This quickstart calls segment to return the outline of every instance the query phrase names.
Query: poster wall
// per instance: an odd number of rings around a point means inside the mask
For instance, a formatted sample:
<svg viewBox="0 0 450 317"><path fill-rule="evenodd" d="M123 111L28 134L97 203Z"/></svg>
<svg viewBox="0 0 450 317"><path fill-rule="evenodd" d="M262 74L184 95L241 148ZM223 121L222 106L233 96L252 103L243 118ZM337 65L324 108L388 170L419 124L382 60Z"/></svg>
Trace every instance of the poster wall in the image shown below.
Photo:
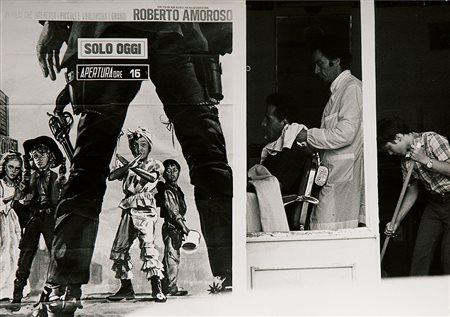
<svg viewBox="0 0 450 317"><path fill-rule="evenodd" d="M244 64L242 23L235 20L246 11L241 1L94 1L1 1L1 78L2 106L6 113L2 117L2 155L12 150L21 153L21 192L15 195L14 201L29 209L22 226L16 220L16 241L10 247L17 262L22 249L36 253L31 259L30 275L22 277L22 310L28 310L47 284L62 285L65 290L82 285L82 297L105 298L119 290L120 280L131 280L137 298L159 300L153 278L159 275L165 293L184 289L192 296L232 290L232 221L233 171L235 164L236 132L233 128L235 119L244 108L237 110L236 105L244 103ZM19 247L20 231L26 232L44 209L55 218L54 246L44 232L52 230L40 223L35 240L29 247ZM2 298L13 299L19 266L2 264ZM168 203L163 184L173 183L166 172L174 167L180 173L175 185L179 195ZM54 186L49 180L35 181L40 169L37 161L42 156L49 156L48 173L59 180ZM178 270L178 283L165 282L172 270ZM182 247L187 242L192 242L193 250ZM171 167L163 161L175 160ZM48 206L42 202L51 196Z"/></svg>

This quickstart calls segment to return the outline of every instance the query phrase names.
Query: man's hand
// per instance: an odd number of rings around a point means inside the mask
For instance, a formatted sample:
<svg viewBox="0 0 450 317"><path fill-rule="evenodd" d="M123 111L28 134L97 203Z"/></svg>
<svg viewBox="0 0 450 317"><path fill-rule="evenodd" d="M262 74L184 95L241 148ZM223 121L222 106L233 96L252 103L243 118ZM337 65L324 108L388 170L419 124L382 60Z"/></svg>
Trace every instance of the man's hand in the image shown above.
<svg viewBox="0 0 450 317"><path fill-rule="evenodd" d="M422 147L412 144L409 153L411 159L424 165L428 163L429 159L427 155L425 153Z"/></svg>
<svg viewBox="0 0 450 317"><path fill-rule="evenodd" d="M384 234L387 236L395 237L396 236L395 233L399 225L399 223L394 223L393 225L390 221L388 224L387 222L386 228Z"/></svg>
<svg viewBox="0 0 450 317"><path fill-rule="evenodd" d="M52 81L56 80L55 69L58 74L61 69L60 65L59 56L60 49L68 34L68 29L63 28L57 24L59 22L46 21L42 30L36 47L38 60L43 74L45 78L49 76Z"/></svg>
<svg viewBox="0 0 450 317"><path fill-rule="evenodd" d="M300 143L308 141L307 140L307 131L306 129L302 129L298 134L296 138L296 141Z"/></svg>

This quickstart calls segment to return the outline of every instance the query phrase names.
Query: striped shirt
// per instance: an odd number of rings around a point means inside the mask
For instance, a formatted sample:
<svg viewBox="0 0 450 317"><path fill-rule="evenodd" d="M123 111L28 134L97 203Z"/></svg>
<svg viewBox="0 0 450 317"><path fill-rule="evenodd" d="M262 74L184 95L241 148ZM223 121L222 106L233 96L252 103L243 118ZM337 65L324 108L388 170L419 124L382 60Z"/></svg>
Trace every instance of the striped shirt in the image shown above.
<svg viewBox="0 0 450 317"><path fill-rule="evenodd" d="M433 159L435 161L445 161L450 162L450 144L446 138L434 132L425 132L421 133L413 133L413 144L421 143L426 156ZM433 171L429 169L423 164L416 162L412 174L410 183L413 184L418 181L422 182L427 190L428 191L435 194L444 194L450 192L450 177L444 175ZM402 168L403 178L406 177L408 167L410 163L404 158L402 161Z"/></svg>
<svg viewBox="0 0 450 317"><path fill-rule="evenodd" d="M155 203L154 194L157 192L156 187L157 182L161 178L164 171L164 167L161 161L150 158L149 157L146 161L142 161L138 166L140 168L152 174L157 179L153 182L148 182L131 170L129 170L125 178L124 178L122 187L125 197L121 202L119 206L123 209L143 207L150 207L155 208Z"/></svg>

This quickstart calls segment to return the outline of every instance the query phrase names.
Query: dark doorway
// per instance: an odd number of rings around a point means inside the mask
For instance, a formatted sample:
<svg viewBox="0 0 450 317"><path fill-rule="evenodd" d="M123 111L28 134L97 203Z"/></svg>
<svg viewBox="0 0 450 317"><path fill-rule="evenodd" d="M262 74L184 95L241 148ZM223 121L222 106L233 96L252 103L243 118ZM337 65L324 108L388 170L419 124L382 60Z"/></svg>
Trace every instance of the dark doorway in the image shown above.
<svg viewBox="0 0 450 317"><path fill-rule="evenodd" d="M329 97L329 87L320 80L314 73L309 42L315 36L325 34L332 34L348 42L352 54L351 69L353 74L361 79L361 36L359 1L247 1L247 122L248 166L258 163L262 147L264 146L263 131L260 124L265 112L265 97L274 92L284 93L292 96L297 106L292 114L296 122L304 124L308 127L319 127L323 110Z"/></svg>

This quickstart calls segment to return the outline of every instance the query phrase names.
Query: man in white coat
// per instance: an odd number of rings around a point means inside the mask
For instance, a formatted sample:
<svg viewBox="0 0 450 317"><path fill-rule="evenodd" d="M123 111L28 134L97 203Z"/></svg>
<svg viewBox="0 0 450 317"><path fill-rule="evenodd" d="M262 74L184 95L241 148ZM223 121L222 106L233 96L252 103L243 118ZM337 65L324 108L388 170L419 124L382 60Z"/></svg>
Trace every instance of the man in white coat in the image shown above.
<svg viewBox="0 0 450 317"><path fill-rule="evenodd" d="M302 130L297 137L297 141L306 142L309 146L321 151L322 164L329 169L329 176L327 182L322 188L319 194L319 203L311 216L311 222L310 226L312 230L334 230L346 228L355 228L365 223L364 193L363 156L362 99L361 81L352 75L349 69L350 53L343 42L331 37L325 37L315 44L312 56L316 74L325 82L330 84L331 94L323 112L320 128L314 128L307 130Z"/></svg>

